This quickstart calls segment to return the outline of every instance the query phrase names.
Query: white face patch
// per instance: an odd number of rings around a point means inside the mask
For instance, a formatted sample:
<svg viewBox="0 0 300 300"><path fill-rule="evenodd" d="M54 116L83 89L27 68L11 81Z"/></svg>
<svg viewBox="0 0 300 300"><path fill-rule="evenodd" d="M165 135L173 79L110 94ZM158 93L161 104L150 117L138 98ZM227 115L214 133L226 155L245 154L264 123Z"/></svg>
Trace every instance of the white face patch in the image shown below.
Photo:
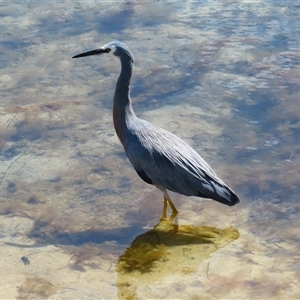
<svg viewBox="0 0 300 300"><path fill-rule="evenodd" d="M102 50L106 53L111 53L118 57L128 56L133 63L134 59L133 56L129 49L124 43L117 41L113 41L101 47Z"/></svg>
<svg viewBox="0 0 300 300"><path fill-rule="evenodd" d="M110 48L112 53L115 54L115 53L117 49L118 48L114 45L113 44Z"/></svg>
<svg viewBox="0 0 300 300"><path fill-rule="evenodd" d="M116 45L111 42L112 43L109 43L101 47L101 49L106 50L108 48L112 51L110 52L114 54L115 53L117 48Z"/></svg>

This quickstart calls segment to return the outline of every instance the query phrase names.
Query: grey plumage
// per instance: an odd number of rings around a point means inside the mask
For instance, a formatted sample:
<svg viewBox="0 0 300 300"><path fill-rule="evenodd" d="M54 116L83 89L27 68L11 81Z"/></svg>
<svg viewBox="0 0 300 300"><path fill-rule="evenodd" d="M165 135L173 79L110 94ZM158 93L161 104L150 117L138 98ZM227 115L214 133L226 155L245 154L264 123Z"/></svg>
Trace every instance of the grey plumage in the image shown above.
<svg viewBox="0 0 300 300"><path fill-rule="evenodd" d="M175 217L178 212L167 193L166 189L188 196L196 196L204 198L209 198L230 206L237 204L239 200L235 193L222 181L200 155L192 148L177 136L144 120L137 118L132 108L130 96L130 82L132 74L134 59L132 53L126 45L118 41L114 41L105 45L99 49L83 53L73 57L80 57L107 53L111 52L120 58L121 64L121 72L117 82L114 96L113 115L114 124L116 132L121 142L128 157L139 176L146 182L154 185L164 193L164 207L163 218L166 218L166 203L169 203L173 211L172 216Z"/></svg>

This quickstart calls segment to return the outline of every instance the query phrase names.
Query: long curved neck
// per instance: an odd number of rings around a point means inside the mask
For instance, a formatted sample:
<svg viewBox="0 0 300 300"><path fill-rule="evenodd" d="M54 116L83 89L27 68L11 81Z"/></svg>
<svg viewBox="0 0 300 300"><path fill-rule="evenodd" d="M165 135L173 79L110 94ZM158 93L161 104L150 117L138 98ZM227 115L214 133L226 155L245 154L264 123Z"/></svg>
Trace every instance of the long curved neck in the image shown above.
<svg viewBox="0 0 300 300"><path fill-rule="evenodd" d="M133 61L126 56L120 56L121 66L121 72L117 81L114 97L113 110L113 116L114 126L117 134L122 144L124 144L124 140L127 129L127 122L130 118L134 118L135 116L132 106L130 96L130 84L133 68Z"/></svg>

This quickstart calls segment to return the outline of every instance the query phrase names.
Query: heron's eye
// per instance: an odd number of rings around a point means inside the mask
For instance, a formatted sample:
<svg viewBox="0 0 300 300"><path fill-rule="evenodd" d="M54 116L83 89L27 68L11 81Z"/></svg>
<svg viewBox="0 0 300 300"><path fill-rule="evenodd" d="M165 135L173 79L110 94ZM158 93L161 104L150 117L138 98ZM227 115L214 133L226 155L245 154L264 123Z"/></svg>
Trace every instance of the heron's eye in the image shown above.
<svg viewBox="0 0 300 300"><path fill-rule="evenodd" d="M103 50L105 53L110 53L111 51L111 49L109 48L107 48Z"/></svg>

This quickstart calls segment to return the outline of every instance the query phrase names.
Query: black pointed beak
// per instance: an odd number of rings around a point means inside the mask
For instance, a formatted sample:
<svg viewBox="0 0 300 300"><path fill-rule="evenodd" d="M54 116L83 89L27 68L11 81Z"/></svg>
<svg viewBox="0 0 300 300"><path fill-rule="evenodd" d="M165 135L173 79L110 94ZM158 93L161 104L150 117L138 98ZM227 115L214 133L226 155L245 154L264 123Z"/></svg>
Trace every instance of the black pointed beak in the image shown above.
<svg viewBox="0 0 300 300"><path fill-rule="evenodd" d="M100 55L104 53L110 53L111 49L109 48L103 49L99 48L101 49L98 49L86 52L76 55L71 58L75 58L82 57L93 55Z"/></svg>

